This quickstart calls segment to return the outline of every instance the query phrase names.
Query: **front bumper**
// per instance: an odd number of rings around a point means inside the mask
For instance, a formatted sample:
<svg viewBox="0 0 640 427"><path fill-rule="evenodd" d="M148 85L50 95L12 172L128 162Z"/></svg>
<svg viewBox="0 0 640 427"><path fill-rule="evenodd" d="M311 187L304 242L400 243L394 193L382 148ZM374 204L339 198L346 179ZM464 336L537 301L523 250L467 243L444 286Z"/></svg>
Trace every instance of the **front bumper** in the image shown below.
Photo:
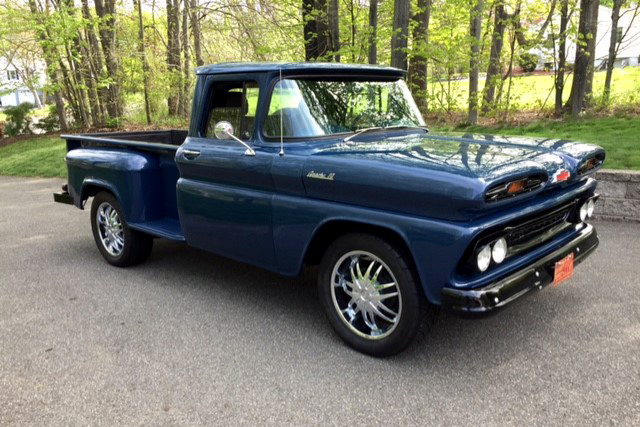
<svg viewBox="0 0 640 427"><path fill-rule="evenodd" d="M595 228L591 225L587 225L568 243L519 271L494 283L478 288L470 290L463 290L448 288L442 289L442 306L447 310L462 314L486 314L491 313L502 307L523 296L533 289L541 289L553 282L555 263L573 252L574 256L574 266L580 263L595 250L599 243Z"/></svg>

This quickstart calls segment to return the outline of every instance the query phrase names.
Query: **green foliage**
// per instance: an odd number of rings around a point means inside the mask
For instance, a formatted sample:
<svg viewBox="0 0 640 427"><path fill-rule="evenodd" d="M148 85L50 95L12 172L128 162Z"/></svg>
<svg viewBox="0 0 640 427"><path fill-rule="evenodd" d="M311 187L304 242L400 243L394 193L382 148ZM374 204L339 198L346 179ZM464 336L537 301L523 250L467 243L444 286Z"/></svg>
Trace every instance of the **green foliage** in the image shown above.
<svg viewBox="0 0 640 427"><path fill-rule="evenodd" d="M15 136L26 133L32 133L30 128L31 122L31 112L34 106L29 103L23 103L18 106L5 108L4 113L8 120L5 126L5 133L9 136Z"/></svg>
<svg viewBox="0 0 640 427"><path fill-rule="evenodd" d="M521 52L518 57L518 64L524 71L528 73L533 72L536 68L538 61L538 57L532 53L526 52Z"/></svg>
<svg viewBox="0 0 640 427"><path fill-rule="evenodd" d="M41 119L35 125L35 127L43 131L48 133L56 131L60 129L60 125L55 105L49 105L46 109L46 116Z"/></svg>
<svg viewBox="0 0 640 427"><path fill-rule="evenodd" d="M0 148L0 175L25 176L62 177L66 177L66 166L64 160L66 153L66 145L64 141L57 137L40 137L21 141Z"/></svg>

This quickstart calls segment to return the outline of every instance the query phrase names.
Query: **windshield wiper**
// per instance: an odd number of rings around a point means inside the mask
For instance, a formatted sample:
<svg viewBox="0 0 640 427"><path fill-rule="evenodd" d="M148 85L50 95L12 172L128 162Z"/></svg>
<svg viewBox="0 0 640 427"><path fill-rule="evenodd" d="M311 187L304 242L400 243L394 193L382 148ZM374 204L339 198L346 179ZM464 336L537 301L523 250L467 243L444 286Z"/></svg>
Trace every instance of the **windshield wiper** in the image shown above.
<svg viewBox="0 0 640 427"><path fill-rule="evenodd" d="M381 127L368 127L370 128L365 128L356 130L355 133L343 139L343 142L347 142L356 137L360 135L371 131L382 130L385 128Z"/></svg>
<svg viewBox="0 0 640 427"><path fill-rule="evenodd" d="M355 133L343 139L343 142L347 142L356 137L360 135L371 131L386 130L414 129L424 130L425 132L429 132L428 127L424 126L394 125L395 126L379 127L372 127L360 129L356 130Z"/></svg>
<svg viewBox="0 0 640 427"><path fill-rule="evenodd" d="M426 134L429 130L426 126L420 125L416 126L410 125L395 125L393 126L389 126L384 128L385 130L394 129L415 129L424 130Z"/></svg>

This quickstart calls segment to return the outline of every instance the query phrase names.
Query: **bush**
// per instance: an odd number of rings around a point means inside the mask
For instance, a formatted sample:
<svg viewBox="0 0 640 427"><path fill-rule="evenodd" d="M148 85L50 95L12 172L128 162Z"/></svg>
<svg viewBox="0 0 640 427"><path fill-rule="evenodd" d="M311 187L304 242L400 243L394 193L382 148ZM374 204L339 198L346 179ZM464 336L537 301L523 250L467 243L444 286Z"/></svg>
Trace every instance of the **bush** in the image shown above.
<svg viewBox="0 0 640 427"><path fill-rule="evenodd" d="M33 133L30 128L32 118L30 116L31 110L35 107L29 103L24 103L14 107L7 107L3 112L7 117L8 121L5 127L5 131L8 136L15 136L27 133Z"/></svg>
<svg viewBox="0 0 640 427"><path fill-rule="evenodd" d="M4 136L5 122L0 122L0 138L3 138Z"/></svg>
<svg viewBox="0 0 640 427"><path fill-rule="evenodd" d="M522 52L518 57L518 62L519 66L523 69L523 71L528 73L532 72L536 69L538 62L538 57L534 54L527 52Z"/></svg>
<svg viewBox="0 0 640 427"><path fill-rule="evenodd" d="M48 111L47 116L42 119L37 123L36 122L35 127L44 131L48 133L53 132L59 130L60 125L57 113L56 106L54 105L48 105Z"/></svg>

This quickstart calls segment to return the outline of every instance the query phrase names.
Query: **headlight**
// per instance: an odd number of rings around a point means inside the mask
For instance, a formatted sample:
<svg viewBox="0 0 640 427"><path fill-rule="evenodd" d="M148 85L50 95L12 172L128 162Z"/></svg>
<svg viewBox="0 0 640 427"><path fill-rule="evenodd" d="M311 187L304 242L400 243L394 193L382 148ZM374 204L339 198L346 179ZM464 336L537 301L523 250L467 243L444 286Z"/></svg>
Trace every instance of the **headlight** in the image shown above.
<svg viewBox="0 0 640 427"><path fill-rule="evenodd" d="M579 211L579 218L581 222L583 222L587 219L588 215L588 202L586 202L582 204Z"/></svg>
<svg viewBox="0 0 640 427"><path fill-rule="evenodd" d="M477 267L481 273L482 272L486 271L490 264L492 256L492 250L490 245L486 245L478 252L476 261L477 263Z"/></svg>
<svg viewBox="0 0 640 427"><path fill-rule="evenodd" d="M493 245L492 251L492 255L493 261L497 264L501 263L506 257L508 247L505 239L500 237Z"/></svg>
<svg viewBox="0 0 640 427"><path fill-rule="evenodd" d="M595 206L595 202L594 199L590 199L587 203L587 217L590 218L593 216Z"/></svg>

